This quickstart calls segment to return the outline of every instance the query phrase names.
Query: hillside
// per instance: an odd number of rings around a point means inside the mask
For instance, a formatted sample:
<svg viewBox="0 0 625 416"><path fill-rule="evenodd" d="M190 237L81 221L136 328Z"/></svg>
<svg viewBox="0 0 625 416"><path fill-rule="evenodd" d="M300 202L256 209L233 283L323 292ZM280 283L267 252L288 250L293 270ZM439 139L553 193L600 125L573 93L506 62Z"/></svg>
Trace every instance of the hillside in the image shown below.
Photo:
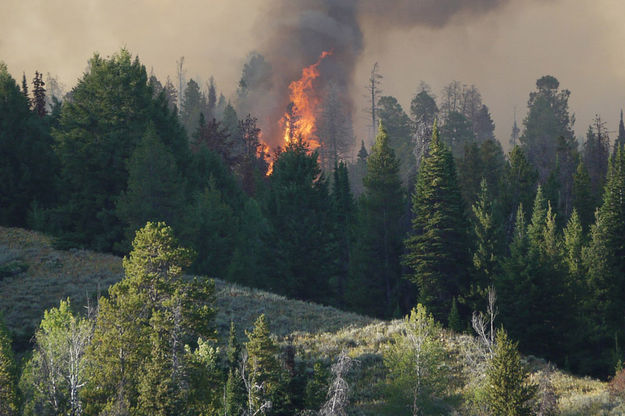
<svg viewBox="0 0 625 416"><path fill-rule="evenodd" d="M221 339L226 335L230 320L235 320L242 337L243 330L249 328L259 314L266 313L272 330L283 345L291 344L295 347L297 359L308 368L316 361L331 362L343 349L360 362L351 378L354 388L353 401L361 414L380 414L377 404L381 402L384 370L381 354L395 332L401 331L401 321L383 322L333 308L289 299L262 291L246 288L216 280L218 316L217 327ZM122 277L121 259L114 256L81 250L61 251L53 249L49 237L26 230L0 227L0 308L10 329L16 337L18 347L25 349L45 309L58 305L59 299L70 297L76 306L85 304ZM589 378L578 378L556 370L550 375L562 415L613 415L624 414L625 408L621 402L609 395L606 384ZM449 354L455 358L456 368L459 380L466 372L466 358L476 342L473 337L448 333L445 340ZM547 370L546 362L529 356L534 379L539 381ZM458 387L458 393L462 393L462 387Z"/></svg>

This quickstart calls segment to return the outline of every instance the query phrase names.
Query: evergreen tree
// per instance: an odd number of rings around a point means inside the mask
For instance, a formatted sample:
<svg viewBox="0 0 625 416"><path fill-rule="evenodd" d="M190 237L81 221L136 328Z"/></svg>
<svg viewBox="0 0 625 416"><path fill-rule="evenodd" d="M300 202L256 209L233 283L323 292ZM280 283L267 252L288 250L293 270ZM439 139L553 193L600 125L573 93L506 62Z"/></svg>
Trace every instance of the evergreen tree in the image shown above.
<svg viewBox="0 0 625 416"><path fill-rule="evenodd" d="M625 124L623 120L623 110L621 110L620 117L620 119L618 131L618 136L614 143L612 154L613 158L615 156L619 148L625 146Z"/></svg>
<svg viewBox="0 0 625 416"><path fill-rule="evenodd" d="M53 133L57 143L55 148L61 163L60 204L51 219L58 230L58 245L71 247L86 246L100 250L110 250L114 243L122 239L123 227L117 216L116 207L117 200L128 184L128 160L145 134L149 124L153 123L158 136L173 155L179 169L184 170L188 165L188 146L184 133L175 116L169 110L165 99L162 95L154 99L145 68L137 59L133 60L129 52L123 49L107 60L96 55L90 60L89 68L72 92L72 99L67 101L63 105L58 128Z"/></svg>
<svg viewBox="0 0 625 416"><path fill-rule="evenodd" d="M31 104L31 99L29 96L28 88L28 84L25 73L23 73L22 82L22 89L21 91L23 95L26 99L28 104L29 109L30 109L32 102Z"/></svg>
<svg viewBox="0 0 625 416"><path fill-rule="evenodd" d="M137 232L130 255L124 258L125 279L109 288L108 298L100 298L92 343L87 351L87 359L93 364L89 369L91 376L83 391L86 414L92 415L122 407L134 409L141 414L156 412L163 414L179 409L188 397L193 397L193 389L203 387L191 383L196 372L193 365L207 348L203 342L213 336L212 321L214 313L212 307L214 287L212 283L196 279L189 281L182 279L182 270L191 264L192 252L179 246L171 228L162 223L149 223ZM210 401L212 397L204 397L204 402ZM195 349L184 345L198 345Z"/></svg>
<svg viewBox="0 0 625 416"><path fill-rule="evenodd" d="M404 215L403 192L399 175L399 163L391 146L389 137L381 122L376 141L367 160L367 173L363 180L365 191L360 202L357 237L354 250L353 259L350 263L350 277L349 302L358 310L382 317L390 316L396 305L400 280L400 259L402 248L402 233L401 220Z"/></svg>
<svg viewBox="0 0 625 416"><path fill-rule="evenodd" d="M589 230L589 228L594 221L594 213L598 203L597 199L592 194L589 174L583 161L580 160L573 178L573 206L579 216L579 220L581 223L584 230Z"/></svg>
<svg viewBox="0 0 625 416"><path fill-rule="evenodd" d="M416 162L412 150L413 146L412 142L411 121L395 97L389 96L384 96L379 98L377 114L380 121L386 130L388 135L388 141L389 145L394 151L396 155L400 155L399 160L400 166L399 170L402 181L408 183L416 175Z"/></svg>
<svg viewBox="0 0 625 416"><path fill-rule="evenodd" d="M29 102L20 91L19 86L9 73L5 64L0 61L0 224L5 226L32 227L41 228L44 224L33 223L29 217L36 208L49 208L55 200L56 192L53 181L56 174L58 165L52 147L53 141L49 131L48 118L40 118L29 109Z"/></svg>
<svg viewBox="0 0 625 416"><path fill-rule="evenodd" d="M182 124L185 128L189 137L198 128L201 114L204 118L208 116L207 112L202 108L202 104L204 97L197 82L192 79L190 79L187 84L184 91L184 100L181 105L180 112L180 117Z"/></svg>
<svg viewBox="0 0 625 416"><path fill-rule="evenodd" d="M586 262L589 272L590 299L591 309L588 314L595 332L592 342L596 351L601 351L600 358L595 361L599 370L605 374L613 368L617 357L622 358L622 350L613 350L625 337L625 319L622 314L625 304L623 293L625 293L625 201L622 196L625 191L625 150L621 147L610 162L603 198L603 202L596 215L596 222L591 231L591 242L585 253Z"/></svg>
<svg viewBox="0 0 625 416"><path fill-rule="evenodd" d="M337 302L339 306L343 306L344 304L351 255L353 247L355 220L355 203L351 193L348 172L346 165L341 161L334 169L333 187L331 196L336 228L338 246L337 259Z"/></svg>
<svg viewBox="0 0 625 416"><path fill-rule="evenodd" d="M529 372L522 363L517 348L517 344L510 340L504 330L500 328L497 332L494 355L489 364L486 383L486 399L488 407L493 414L500 416L527 416L532 415L532 403L538 387L528 381Z"/></svg>
<svg viewBox="0 0 625 416"><path fill-rule="evenodd" d="M329 279L335 276L336 270L334 259L336 248L336 242L332 225L332 213L327 183L318 165L316 152L311 154L305 144L300 141L293 141L275 159L272 173L269 179L269 187L264 198L263 212L269 223L269 232L264 236L266 253L262 255L264 272L268 278L260 284L265 287L291 297L328 303L332 297L329 292Z"/></svg>
<svg viewBox="0 0 625 416"><path fill-rule="evenodd" d="M2 316L0 314L0 415L5 416L17 416L18 413L17 369L10 338Z"/></svg>
<svg viewBox="0 0 625 416"><path fill-rule="evenodd" d="M413 197L412 211L414 216L412 223L413 234L405 240L407 254L403 257L405 264L413 270L409 278L418 287L420 302L428 306L434 315L444 319L451 306L452 299L465 291L469 285L468 272L470 265L469 249L467 238L468 226L464 211L463 201L458 187L455 166L451 153L439 137L435 125L429 155L424 159L420 169Z"/></svg>
<svg viewBox="0 0 625 416"><path fill-rule="evenodd" d="M482 179L481 185L481 189L476 202L472 207L473 215L472 221L474 245L472 260L475 273L470 290L464 299L475 298L470 301L472 310L478 310L486 301L486 297L488 288L494 285L495 276L499 273L499 261L501 253L501 228L500 219L495 211L485 179Z"/></svg>
<svg viewBox="0 0 625 416"><path fill-rule="evenodd" d="M542 76L536 83L537 90L530 93L528 104L528 112L524 122L524 131L520 139L521 145L532 165L537 169L540 182L544 184L555 164L559 137L574 139L573 126L574 119L569 116L568 101L570 94L570 90L559 90L559 81L552 76Z"/></svg>
<svg viewBox="0 0 625 416"><path fill-rule="evenodd" d="M36 70L35 76L33 80L33 110L40 118L45 117L47 113L46 104L46 96L45 83L42 78L43 75Z"/></svg>
<svg viewBox="0 0 625 416"><path fill-rule="evenodd" d="M588 172L590 178L591 190L593 198L597 201L601 201L601 196L605 182L608 166L608 161L610 157L609 138L606 125L597 114L592 124L588 129L586 141L583 148L583 160Z"/></svg>
<svg viewBox="0 0 625 416"><path fill-rule="evenodd" d="M455 111L451 111L448 115L444 125L440 129L440 133L441 139L451 151L452 155L456 158L460 158L464 155L465 146L475 142L475 137L471 123L462 113Z"/></svg>
<svg viewBox="0 0 625 416"><path fill-rule="evenodd" d="M282 367L278 357L279 352L278 347L271 338L268 326L263 313L255 322L252 332L246 332L249 341L245 344L247 359L245 365L247 374L249 378L246 387L248 391L250 414L255 414L265 402L271 402L271 409L263 414L272 415L286 415L290 404L289 398L286 394L286 374Z"/></svg>
<svg viewBox="0 0 625 416"><path fill-rule="evenodd" d="M505 168L502 201L502 212L505 217L505 229L507 236L512 237L515 220L515 215L519 206L522 205L526 210L531 207L534 200L538 178L538 174L534 167L530 164L523 150L517 146L508 154L508 163ZM529 219L529 212L524 212L525 219Z"/></svg>
<svg viewBox="0 0 625 416"><path fill-rule="evenodd" d="M160 139L153 124L149 124L143 138L132 154L128 162L128 186L126 191L122 192L116 204L116 211L120 221L125 227L126 238L122 244L117 245L118 251L127 252L136 230L149 221L164 221L171 224L179 224L184 202L184 190L185 186L173 155Z"/></svg>

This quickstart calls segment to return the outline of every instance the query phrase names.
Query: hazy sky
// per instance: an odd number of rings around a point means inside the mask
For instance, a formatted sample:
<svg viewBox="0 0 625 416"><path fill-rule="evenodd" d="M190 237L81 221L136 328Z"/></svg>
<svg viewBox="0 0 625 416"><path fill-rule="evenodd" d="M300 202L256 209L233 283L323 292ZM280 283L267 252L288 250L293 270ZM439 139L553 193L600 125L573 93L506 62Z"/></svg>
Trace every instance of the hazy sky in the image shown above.
<svg viewBox="0 0 625 416"><path fill-rule="evenodd" d="M625 28L622 21L625 16L625 2L617 0L510 0L506 5L479 17L456 17L442 28L419 27L382 33L371 24L363 23L364 49L356 69L354 101L365 106L364 87L371 65L378 60L384 78L382 87L385 94L397 96L406 109L421 80L429 83L436 94L452 79L477 86L490 109L497 127L496 136L507 146L515 105L520 122L524 116L529 92L534 88L536 79L545 74L556 75L562 87L571 90L570 108L576 115L575 132L581 137L597 112L606 120L610 130L616 130L619 111L625 104ZM205 81L213 74L219 88L228 96L234 92L245 56L256 47L263 30L270 30L280 16L268 17L264 10L271 0L0 0L0 59L7 64L11 73L19 80L24 70L30 80L35 70L56 75L69 89L85 70L89 58L96 50L106 57L125 46L160 77L175 76L177 59L184 55L187 76ZM356 134L362 136L366 117L360 108L355 114Z"/></svg>

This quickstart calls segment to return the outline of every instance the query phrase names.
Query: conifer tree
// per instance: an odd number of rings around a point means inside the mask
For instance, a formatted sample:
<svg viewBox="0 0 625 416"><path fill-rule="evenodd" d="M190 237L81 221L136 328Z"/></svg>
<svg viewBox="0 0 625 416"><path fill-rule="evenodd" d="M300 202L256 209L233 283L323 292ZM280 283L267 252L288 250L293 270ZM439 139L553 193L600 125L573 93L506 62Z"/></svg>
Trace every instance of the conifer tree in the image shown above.
<svg viewBox="0 0 625 416"><path fill-rule="evenodd" d="M526 219L530 219L528 211L532 206L535 196L538 174L536 170L529 162L523 150L519 146L515 146L508 156L508 163L505 170L504 179L503 212L506 217L506 233L511 236L517 209L521 204L525 209L524 214Z"/></svg>
<svg viewBox="0 0 625 416"><path fill-rule="evenodd" d="M297 140L288 145L277 157L274 163L273 172L269 179L269 187L263 199L263 212L269 223L269 229L264 238L266 252L262 256L264 272L268 278L260 283L265 287L292 297L326 303L333 297L329 296L329 279L336 274L336 265L333 260L336 247L336 241L332 223L332 213L327 182L320 169L316 153L310 154L306 144Z"/></svg>
<svg viewBox="0 0 625 416"><path fill-rule="evenodd" d="M489 364L486 383L486 399L488 407L493 415L504 416L532 416L532 401L538 388L528 381L529 372L521 361L520 355L517 349L517 344L509 339L507 333L501 328L497 332L494 355Z"/></svg>
<svg viewBox="0 0 625 416"><path fill-rule="evenodd" d="M22 89L21 91L23 95L27 100L29 108L30 109L31 104L31 100L29 96L28 88L28 84L25 73L23 73L22 82Z"/></svg>
<svg viewBox="0 0 625 416"><path fill-rule="evenodd" d="M357 309L378 316L390 316L396 304L397 289L400 281L400 258L402 247L401 219L404 214L403 192L399 172L399 163L389 142L389 137L381 122L376 141L367 160L367 173L364 179L365 190L360 203L357 238L353 259L350 263L350 303Z"/></svg>
<svg viewBox="0 0 625 416"><path fill-rule="evenodd" d="M615 359L606 355L606 351L621 357L623 351L614 351L614 346L625 339L625 319L622 312L625 307L623 294L625 292L625 200L622 196L625 192L625 148L620 148L610 163L603 198L603 202L596 215L596 222L591 231L591 240L588 248L585 252L586 264L589 271L589 280L592 310L588 312L593 326L597 331L594 336L594 342L598 351L603 351L602 360L597 362L605 373L614 367Z"/></svg>
<svg viewBox="0 0 625 416"><path fill-rule="evenodd" d="M580 160L573 178L573 208L578 212L579 220L584 230L589 230L589 228L594 221L594 212L598 204L598 200L592 195L589 175L584 163Z"/></svg>
<svg viewBox="0 0 625 416"><path fill-rule="evenodd" d="M47 113L46 104L46 96L45 83L42 78L42 74L36 71L35 76L33 80L33 110L40 118L45 117Z"/></svg>
<svg viewBox="0 0 625 416"><path fill-rule="evenodd" d="M169 111L164 96L154 98L145 67L126 50L122 50L107 60L96 54L89 62L89 68L72 91L72 99L65 102L62 108L58 129L53 132L56 143L55 149L62 166L59 185L61 205L54 212L55 227L60 229L57 244L66 247L86 246L100 250L111 250L115 242L122 240L124 229L117 216L116 203L120 195L128 186L128 160L145 134L149 124L153 123L157 135L173 156L179 169L184 172L189 164L188 144L184 132L175 115Z"/></svg>
<svg viewBox="0 0 625 416"><path fill-rule="evenodd" d="M127 190L122 193L117 201L116 208L117 215L124 226L126 238L123 244L117 246L123 252L127 251L134 236L135 231L148 221L163 221L170 224L180 225L180 218L184 203L184 183L173 156L158 136L154 124L149 124L143 137L128 161L128 169L129 173Z"/></svg>
<svg viewBox="0 0 625 416"><path fill-rule="evenodd" d="M122 260L126 278L109 288L109 298L101 298L92 343L87 352L87 357L94 365L90 367L91 377L83 392L86 414L97 414L122 406L148 414L154 412L165 414L178 408L197 386L190 384L195 352L202 352L204 341L213 337L212 320L213 285L209 282L197 280L187 281L182 279L182 271L191 264L192 252L179 246L171 228L162 223L149 223L137 232L130 255ZM193 350L184 344L197 343L197 349Z"/></svg>
<svg viewBox="0 0 625 416"><path fill-rule="evenodd" d="M615 140L612 153L613 158L616 154L619 148L622 148L625 144L625 124L623 120L623 110L621 110L620 116L620 120L619 124L618 133L617 139Z"/></svg>
<svg viewBox="0 0 625 416"><path fill-rule="evenodd" d="M353 247L355 219L355 205L350 188L348 172L346 165L342 162L335 166L334 173L333 187L331 196L334 213L336 226L338 248L337 259L338 263L337 272L337 300L339 307L344 304L347 281L349 272L350 258Z"/></svg>
<svg viewBox="0 0 625 416"><path fill-rule="evenodd" d="M14 359L14 355L9 334L4 322L2 315L0 313L0 415L5 416L18 416L18 410L17 372L17 367Z"/></svg>
<svg viewBox="0 0 625 416"><path fill-rule="evenodd" d="M468 226L464 211L463 201L458 186L453 156L438 136L438 131L435 124L429 155L423 159L413 196L412 210L414 217L412 224L413 234L405 240L407 254L403 262L413 270L409 278L418 287L420 302L427 306L435 316L444 319L451 307L452 299L465 291L469 285L470 254L467 239Z"/></svg>
<svg viewBox="0 0 625 416"><path fill-rule="evenodd" d="M288 396L286 396L286 375L278 359L279 348L272 339L265 316L261 314L257 319L251 332L246 332L249 341L245 344L247 359L245 363L247 378L246 387L249 399L248 405L253 415L267 402L271 402L271 410L262 414L275 415L281 415L290 405Z"/></svg>

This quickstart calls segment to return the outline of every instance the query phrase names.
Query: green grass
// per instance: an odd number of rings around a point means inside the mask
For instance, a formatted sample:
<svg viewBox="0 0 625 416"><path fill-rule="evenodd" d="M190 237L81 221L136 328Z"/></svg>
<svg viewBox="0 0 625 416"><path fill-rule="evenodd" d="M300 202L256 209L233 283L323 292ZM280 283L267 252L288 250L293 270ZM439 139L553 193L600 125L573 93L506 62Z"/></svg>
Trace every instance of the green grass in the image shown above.
<svg viewBox="0 0 625 416"><path fill-rule="evenodd" d="M281 344L294 346L300 363L311 369L315 361L322 361L329 365L341 351L345 350L360 363L349 376L354 388L352 400L356 414L384 415L382 408L385 373L382 357L394 334L402 329L402 320L382 321L316 304L288 299L277 295L216 280L217 308L216 326L222 341L227 337L230 321L234 319L241 339L261 312L267 316L271 330ZM58 305L59 300L70 297L74 306L80 307L123 277L120 257L81 250L61 251L53 249L49 237L26 230L0 227L0 271L7 270L0 278L0 309L10 330L18 340L18 346L28 347L28 342L43 315L44 310ZM558 398L558 405L563 416L586 415L625 415L625 404L608 393L607 384L593 379L576 377L561 371L551 373L551 380ZM444 339L450 359L461 381L468 371L466 353L476 346L475 338L465 335L457 335L447 332ZM527 361L532 369L532 377L538 381L547 367L547 362L528 356ZM465 394L465 388L461 386L456 389L457 394Z"/></svg>

